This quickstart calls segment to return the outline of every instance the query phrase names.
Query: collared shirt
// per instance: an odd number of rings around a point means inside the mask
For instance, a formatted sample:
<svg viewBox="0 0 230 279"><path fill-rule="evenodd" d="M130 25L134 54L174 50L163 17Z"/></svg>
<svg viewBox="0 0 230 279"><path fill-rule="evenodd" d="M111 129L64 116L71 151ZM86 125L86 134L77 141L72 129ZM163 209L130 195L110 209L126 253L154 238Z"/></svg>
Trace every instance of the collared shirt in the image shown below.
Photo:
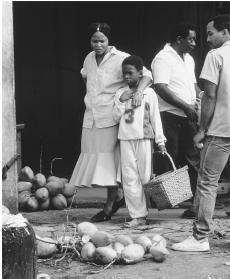
<svg viewBox="0 0 230 279"><path fill-rule="evenodd" d="M195 71L195 64L192 57L189 53L184 54L184 60L180 57L176 51L167 43L164 48L156 55L152 62L151 66L153 77L153 81L155 85L160 83L167 84L169 89L173 91L176 96L181 99L188 104L195 104L196 94L195 87L196 79L194 69ZM158 96L160 111L167 111L174 114L185 117L184 111L183 110L168 103Z"/></svg>
<svg viewBox="0 0 230 279"><path fill-rule="evenodd" d="M134 109L131 104L131 98L124 103L120 102L120 97L124 91L129 90L128 86L120 89L116 93L113 112L114 119L119 123L118 139L123 140L149 139L155 139L155 141L159 146L165 143L166 139L163 133L162 124L158 104L158 100L156 94L152 88L146 88L143 92L143 99L141 104L142 105Z"/></svg>
<svg viewBox="0 0 230 279"><path fill-rule="evenodd" d="M98 66L97 64L94 51L90 52L86 57L81 72L83 78L86 78L86 88L87 92L84 100L86 107L83 123L83 127L88 128L92 128L94 121L97 128L103 128L112 126L117 125L113 118L112 114L114 99L115 94L118 89L124 86L124 83L122 73L122 63L125 58L129 56L129 54L118 50L113 46L110 51L105 55L102 62ZM143 71L143 74L152 78L151 74L152 73L145 68Z"/></svg>
<svg viewBox="0 0 230 279"><path fill-rule="evenodd" d="M209 126L207 133L209 135L223 137L230 137L230 41L226 41L220 48L214 49L209 52L206 57L200 77L202 79L207 80L217 85L217 98L213 117Z"/></svg>

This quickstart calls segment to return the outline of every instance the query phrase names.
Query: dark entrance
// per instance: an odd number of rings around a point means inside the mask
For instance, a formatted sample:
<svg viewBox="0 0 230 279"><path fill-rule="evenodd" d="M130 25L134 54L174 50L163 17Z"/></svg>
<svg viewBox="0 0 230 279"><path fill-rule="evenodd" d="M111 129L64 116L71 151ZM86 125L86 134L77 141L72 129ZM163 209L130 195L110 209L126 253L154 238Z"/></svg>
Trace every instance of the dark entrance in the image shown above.
<svg viewBox="0 0 230 279"><path fill-rule="evenodd" d="M46 176L49 172L51 160L56 157L64 158L54 163L54 171L57 175L68 177L71 173L80 151L81 128L84 109L84 86L80 75L80 71L85 56L90 51L89 38L87 32L87 28L90 23L96 21L108 22L112 27L112 42L118 49L142 56L148 68L150 66L151 60L167 40L168 34L174 22L188 20L198 25L199 34L198 38L204 38L204 24L207 18L218 13L226 13L230 11L230 2L113 2L29 2L13 2L14 11L15 72L16 105L17 123L25 123L25 128L22 135L22 158L23 166L28 165L36 172L42 171ZM194 56L197 63L197 72L199 73L206 50L205 44L200 39Z"/></svg>

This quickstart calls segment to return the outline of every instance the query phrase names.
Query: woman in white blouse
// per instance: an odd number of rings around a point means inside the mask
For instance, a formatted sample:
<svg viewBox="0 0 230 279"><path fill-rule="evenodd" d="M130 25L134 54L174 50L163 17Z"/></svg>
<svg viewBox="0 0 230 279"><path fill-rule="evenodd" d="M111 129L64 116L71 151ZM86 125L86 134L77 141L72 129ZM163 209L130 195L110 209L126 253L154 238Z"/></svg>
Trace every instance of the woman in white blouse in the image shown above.
<svg viewBox="0 0 230 279"><path fill-rule="evenodd" d="M113 214L117 211L122 203L121 201L116 201L118 198L118 187L121 182L121 177L119 164L120 158L118 141L117 137L118 133L118 127L112 116L115 92L124 85L122 74L122 62L129 54L118 50L113 46L109 46L110 33L111 29L107 23L93 23L90 27L90 41L93 51L86 56L81 73L86 85L86 94L84 99L86 108L84 116L81 144L81 153L79 157L70 180L70 184L80 187L93 187L98 186L103 187L107 187L107 200L103 210L93 216L91 220L95 222L99 222L109 220ZM133 105L138 107L141 103L142 91L151 84L151 72L145 69L143 76L133 99Z"/></svg>

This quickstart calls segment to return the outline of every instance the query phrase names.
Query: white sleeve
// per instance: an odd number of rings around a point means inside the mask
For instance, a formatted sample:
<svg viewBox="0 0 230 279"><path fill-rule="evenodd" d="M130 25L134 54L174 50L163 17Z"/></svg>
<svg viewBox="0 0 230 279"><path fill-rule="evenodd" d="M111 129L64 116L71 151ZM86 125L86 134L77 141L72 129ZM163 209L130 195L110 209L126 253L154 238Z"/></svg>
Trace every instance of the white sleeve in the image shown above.
<svg viewBox="0 0 230 279"><path fill-rule="evenodd" d="M219 58L216 56L214 51L210 52L209 52L206 57L205 60L200 76L201 79L204 79L209 81L217 85L218 85L219 77L222 66L221 59L217 59Z"/></svg>
<svg viewBox="0 0 230 279"><path fill-rule="evenodd" d="M82 78L87 78L87 62L88 58L87 60L88 56L87 56L84 61L83 66L83 67L80 72L82 76Z"/></svg>
<svg viewBox="0 0 230 279"><path fill-rule="evenodd" d="M195 74L195 63L193 58L191 56L191 62L193 66L193 68L192 66L193 70L191 74L192 76L191 77L192 81L194 84L197 83L196 77Z"/></svg>
<svg viewBox="0 0 230 279"><path fill-rule="evenodd" d="M169 83L171 76L171 68L166 59L167 58L160 57L156 57L152 62L151 66L153 78L153 83L156 84L160 83L169 84Z"/></svg>
<svg viewBox="0 0 230 279"><path fill-rule="evenodd" d="M164 135L162 125L159 108L158 103L158 99L155 92L153 91L150 96L150 119L151 123L155 136L155 140L156 144L160 145L164 145L166 141L166 139Z"/></svg>
<svg viewBox="0 0 230 279"><path fill-rule="evenodd" d="M120 96L122 95L123 91L124 90L118 90L116 94L115 95L114 100L113 113L113 117L116 122L119 123L120 120L125 111L125 101L123 104L120 100Z"/></svg>
<svg viewBox="0 0 230 279"><path fill-rule="evenodd" d="M143 67L143 76L146 76L151 78L152 81L152 75L151 71L150 71L145 67Z"/></svg>

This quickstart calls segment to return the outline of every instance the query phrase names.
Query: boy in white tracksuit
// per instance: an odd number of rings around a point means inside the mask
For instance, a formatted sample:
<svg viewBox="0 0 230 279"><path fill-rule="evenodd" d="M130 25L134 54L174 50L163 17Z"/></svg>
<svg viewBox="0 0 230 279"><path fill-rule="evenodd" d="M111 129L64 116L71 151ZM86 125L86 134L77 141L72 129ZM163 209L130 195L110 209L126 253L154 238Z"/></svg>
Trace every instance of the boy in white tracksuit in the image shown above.
<svg viewBox="0 0 230 279"><path fill-rule="evenodd" d="M113 115L114 119L120 123L119 126L118 139L120 140L121 158L122 180L126 203L132 220L124 224L127 227L132 227L146 224L146 218L148 213L146 203L146 199L142 185L150 180L151 174L151 166L153 138L158 145L162 153L166 152L165 145L166 138L163 133L162 125L158 105L158 99L152 88L146 88L143 92L143 97L141 106L134 108L132 104L132 97L137 93L136 89L138 85L139 81L142 76L143 62L141 58L136 56L130 56L123 60L122 67L123 77L127 84L127 86L118 90L115 96Z"/></svg>

